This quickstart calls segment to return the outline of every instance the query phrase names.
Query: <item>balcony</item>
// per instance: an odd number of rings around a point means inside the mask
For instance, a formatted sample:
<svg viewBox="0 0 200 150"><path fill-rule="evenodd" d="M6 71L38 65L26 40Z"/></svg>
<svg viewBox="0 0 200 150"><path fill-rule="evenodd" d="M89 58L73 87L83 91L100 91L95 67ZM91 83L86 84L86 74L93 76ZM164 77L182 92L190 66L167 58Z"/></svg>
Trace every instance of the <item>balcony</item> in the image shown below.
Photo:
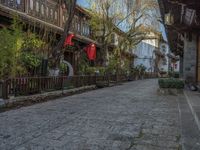
<svg viewBox="0 0 200 150"><path fill-rule="evenodd" d="M11 19L13 16L13 14L17 14L24 19L29 23L44 24L44 25L56 30L60 32L63 32L64 25L67 19L67 12L66 8L63 8L61 4L58 1L54 0L0 0L1 11L8 13L8 15ZM82 12L81 16L79 10L80 9L76 9L77 12L74 18L75 18L72 24L71 32L72 32L83 38L83 39L86 38L86 40L90 40L91 42L91 36L90 27L88 23L88 20L84 17L84 13Z"/></svg>
<svg viewBox="0 0 200 150"><path fill-rule="evenodd" d="M51 1L45 0L26 0L27 2L27 11L28 15L32 16L44 21L52 24L58 26L60 26L59 19L59 6L58 2Z"/></svg>
<svg viewBox="0 0 200 150"><path fill-rule="evenodd" d="M25 12L25 0L0 0L0 4L4 5L5 6L19 11L24 12Z"/></svg>

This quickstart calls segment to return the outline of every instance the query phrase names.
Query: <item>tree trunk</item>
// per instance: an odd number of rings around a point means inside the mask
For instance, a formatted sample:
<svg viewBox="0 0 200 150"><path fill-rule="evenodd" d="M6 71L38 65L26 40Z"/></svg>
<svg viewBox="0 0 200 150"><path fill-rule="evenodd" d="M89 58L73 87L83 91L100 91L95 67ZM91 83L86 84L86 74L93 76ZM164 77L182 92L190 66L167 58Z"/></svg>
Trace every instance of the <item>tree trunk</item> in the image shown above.
<svg viewBox="0 0 200 150"><path fill-rule="evenodd" d="M77 0L64 0L65 5L66 3L67 8L67 12L69 15L64 27L64 33L62 35L60 40L57 45L53 48L52 57L53 67L57 68L56 67L58 66L60 59L63 54L63 47L65 40L69 33L70 27L71 27L75 12L76 4Z"/></svg>

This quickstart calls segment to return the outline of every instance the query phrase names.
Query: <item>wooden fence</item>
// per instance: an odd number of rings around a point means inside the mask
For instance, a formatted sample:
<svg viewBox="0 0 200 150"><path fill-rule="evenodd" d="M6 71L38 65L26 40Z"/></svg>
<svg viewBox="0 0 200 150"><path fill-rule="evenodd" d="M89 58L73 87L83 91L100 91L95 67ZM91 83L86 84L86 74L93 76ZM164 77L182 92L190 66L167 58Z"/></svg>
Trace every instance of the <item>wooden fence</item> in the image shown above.
<svg viewBox="0 0 200 150"><path fill-rule="evenodd" d="M64 90L76 88L86 86L92 85L96 85L97 82L109 82L107 83L124 82L130 80L135 80L136 77L132 75L107 75L99 76L101 75L95 76L75 76L69 77L65 76L49 77L32 77L12 78L8 79L0 82L0 98L7 99L11 96L23 96L36 94L40 93L45 92L60 90ZM142 77L145 78L153 78L158 77L154 74L146 74Z"/></svg>

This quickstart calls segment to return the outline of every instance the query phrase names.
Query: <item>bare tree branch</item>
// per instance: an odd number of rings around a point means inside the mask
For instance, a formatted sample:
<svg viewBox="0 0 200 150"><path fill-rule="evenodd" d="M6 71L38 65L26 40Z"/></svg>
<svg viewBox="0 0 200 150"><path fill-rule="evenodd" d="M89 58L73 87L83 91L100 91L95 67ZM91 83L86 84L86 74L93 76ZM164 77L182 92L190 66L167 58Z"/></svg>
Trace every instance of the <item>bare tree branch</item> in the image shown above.
<svg viewBox="0 0 200 150"><path fill-rule="evenodd" d="M54 62L55 64L55 68L58 63L60 59L60 58L63 54L63 47L65 40L69 33L70 28L74 17L76 5L77 0L63 0L63 1L67 7L68 18L66 22L64 27L64 31L59 42L58 43L53 49L52 55L52 59L56 62Z"/></svg>

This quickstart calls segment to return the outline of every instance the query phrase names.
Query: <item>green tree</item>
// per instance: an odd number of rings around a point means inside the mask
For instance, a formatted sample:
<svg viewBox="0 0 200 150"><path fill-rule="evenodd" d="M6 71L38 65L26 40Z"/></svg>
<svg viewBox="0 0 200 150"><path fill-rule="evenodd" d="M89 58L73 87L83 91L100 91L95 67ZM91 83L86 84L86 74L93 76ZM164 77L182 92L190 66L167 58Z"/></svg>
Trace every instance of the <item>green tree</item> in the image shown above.
<svg viewBox="0 0 200 150"><path fill-rule="evenodd" d="M41 62L41 55L39 49L41 49L45 43L41 40L34 34L29 32L25 34L22 30L22 25L21 25L19 20L15 19L14 19L10 29L8 28L4 28L0 30L0 78L6 78L20 76L26 74L32 70L33 70L39 66Z"/></svg>
<svg viewBox="0 0 200 150"><path fill-rule="evenodd" d="M6 78L14 76L20 71L24 70L19 64L19 60L20 56L22 43L23 41L22 37L22 32L21 28L16 20L14 20L13 25L12 25L10 30L5 28L0 30L0 78Z"/></svg>

